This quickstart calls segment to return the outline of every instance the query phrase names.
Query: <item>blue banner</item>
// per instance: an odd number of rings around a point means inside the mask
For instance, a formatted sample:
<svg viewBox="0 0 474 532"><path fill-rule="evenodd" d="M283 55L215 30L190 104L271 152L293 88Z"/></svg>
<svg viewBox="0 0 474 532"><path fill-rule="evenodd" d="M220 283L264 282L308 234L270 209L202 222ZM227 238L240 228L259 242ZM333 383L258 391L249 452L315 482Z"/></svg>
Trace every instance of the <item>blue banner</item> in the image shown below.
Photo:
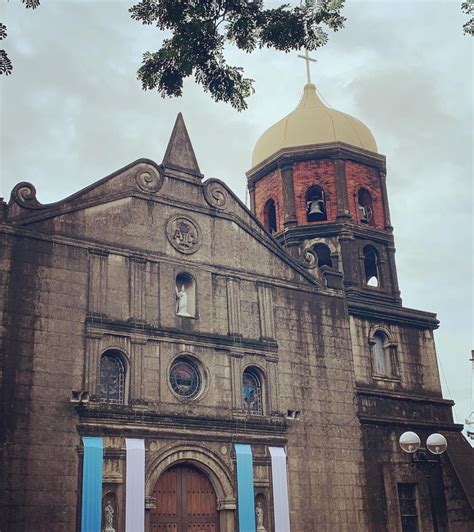
<svg viewBox="0 0 474 532"><path fill-rule="evenodd" d="M253 472L252 451L250 445L239 444L235 444L237 460L237 476L238 500L239 532L256 532L254 495Z"/></svg>
<svg viewBox="0 0 474 532"><path fill-rule="evenodd" d="M99 437L83 437L84 453L83 460L82 499L81 532L101 532L102 493L103 457L103 440Z"/></svg>

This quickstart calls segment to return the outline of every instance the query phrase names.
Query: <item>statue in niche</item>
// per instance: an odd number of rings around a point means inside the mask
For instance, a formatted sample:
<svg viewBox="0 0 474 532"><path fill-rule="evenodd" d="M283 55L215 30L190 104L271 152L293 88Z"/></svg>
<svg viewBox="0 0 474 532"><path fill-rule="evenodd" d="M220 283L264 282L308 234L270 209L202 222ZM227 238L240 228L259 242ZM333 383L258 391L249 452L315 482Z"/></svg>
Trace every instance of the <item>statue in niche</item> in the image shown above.
<svg viewBox="0 0 474 532"><path fill-rule="evenodd" d="M261 501L259 500L258 500L255 512L256 512L256 516L257 532L266 532L266 530L264 526L264 513Z"/></svg>
<svg viewBox="0 0 474 532"><path fill-rule="evenodd" d="M113 528L114 510L113 506L111 505L110 500L105 507L104 510L104 518L105 516L104 522L105 520L104 532L115 532L115 529Z"/></svg>
<svg viewBox="0 0 474 532"><path fill-rule="evenodd" d="M191 317L188 311L188 297L186 293L184 285L181 285L180 291L175 285L176 297L177 297L176 308L176 313L178 316Z"/></svg>

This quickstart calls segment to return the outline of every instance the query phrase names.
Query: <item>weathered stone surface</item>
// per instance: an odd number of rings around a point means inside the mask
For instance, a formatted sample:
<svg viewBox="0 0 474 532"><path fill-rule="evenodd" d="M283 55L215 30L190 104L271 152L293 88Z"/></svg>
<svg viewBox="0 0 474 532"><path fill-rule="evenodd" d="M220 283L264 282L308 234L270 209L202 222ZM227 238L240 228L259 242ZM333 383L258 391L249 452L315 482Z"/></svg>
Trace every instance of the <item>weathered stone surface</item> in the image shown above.
<svg viewBox="0 0 474 532"><path fill-rule="evenodd" d="M286 253L228 189L206 189L199 179L187 179L182 172L197 176L199 169L189 151L179 152L187 134L177 122L171 153L165 157L166 176L153 161L139 160L61 203L43 206L16 193L0 224L1 404L1 468L0 528L11 531L74 530L79 527L82 451L80 435L104 436L104 495L116 501L118 530L123 530L125 495L125 436L146 439L146 495L150 497L160 473L178 461L194 464L210 476L216 493L221 532L236 530L236 483L234 442L252 444L256 495L265 505L266 529L273 532L270 444L287 447L292 531L400 530L396 482L416 482L419 486L419 508L424 530L431 527L426 484L396 447L399 433L415 426L423 436L438 428L454 433L460 429L452 422L449 402L442 399L432 332L434 317L405 310L392 297L352 292L352 311L348 294L339 286L326 286ZM436 493L445 506L445 521L456 531L467 527L472 514L455 472L443 459L443 474L435 477ZM123 405L100 402L100 359L110 349L120 352L125 370ZM169 370L178 355L194 361L200 373L201 389L194 399L180 399L170 383ZM373 371L373 333L379 329L386 331L396 349L398 373L394 378L376 378ZM173 217L191 217L200 228L200 244L190 254L171 244L166 228ZM262 379L262 416L245 415L242 397L242 375L251 367ZM294 173L297 219L302 221L301 201L314 169L323 169L326 181L334 178L333 163L327 156L318 165L304 164ZM176 276L185 273L195 282L195 317L176 316ZM340 224L334 221L331 244L334 256L352 251L359 262L359 247L339 247ZM88 390L92 401L77 407L69 401L72 390ZM327 210L336 221L338 206L334 184ZM258 186L255 195L258 216L264 192ZM268 177L275 194L282 194L274 174ZM377 224L383 226L384 210L377 211ZM373 301L385 311L369 313ZM307 233L303 241L322 237ZM351 270L356 280L361 265ZM342 274L348 262L339 261ZM385 244L391 237L378 235ZM356 215L349 195L351 214Z"/></svg>

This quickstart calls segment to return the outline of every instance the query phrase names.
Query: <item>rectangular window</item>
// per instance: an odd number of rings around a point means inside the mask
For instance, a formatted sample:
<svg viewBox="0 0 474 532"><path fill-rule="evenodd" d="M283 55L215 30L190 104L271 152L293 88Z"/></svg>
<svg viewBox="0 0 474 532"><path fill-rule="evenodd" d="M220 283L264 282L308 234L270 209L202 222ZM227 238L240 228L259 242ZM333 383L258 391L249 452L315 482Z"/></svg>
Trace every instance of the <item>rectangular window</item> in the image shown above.
<svg viewBox="0 0 474 532"><path fill-rule="evenodd" d="M417 501L416 496L416 484L410 483L398 483L398 494L402 531L403 532L418 532L419 528L418 527Z"/></svg>

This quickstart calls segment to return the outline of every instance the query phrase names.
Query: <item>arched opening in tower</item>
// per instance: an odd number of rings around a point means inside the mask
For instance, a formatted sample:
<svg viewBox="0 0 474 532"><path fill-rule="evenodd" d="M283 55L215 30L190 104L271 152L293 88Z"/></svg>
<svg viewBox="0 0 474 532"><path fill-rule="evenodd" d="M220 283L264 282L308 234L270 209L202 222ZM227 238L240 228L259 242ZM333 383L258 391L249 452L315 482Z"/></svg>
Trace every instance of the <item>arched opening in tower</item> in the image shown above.
<svg viewBox="0 0 474 532"><path fill-rule="evenodd" d="M377 287L379 286L378 257L378 252L373 246L367 245L363 250L364 259L365 281L368 286Z"/></svg>
<svg viewBox="0 0 474 532"><path fill-rule="evenodd" d="M277 231L277 218L276 207L275 203L273 199L269 199L266 203L264 209L264 225L267 230L272 234Z"/></svg>
<svg viewBox="0 0 474 532"><path fill-rule="evenodd" d="M318 243L313 248L316 255L317 256L318 266L320 268L323 266L327 266L331 268L333 267L333 263L331 257L331 252L328 246L324 244Z"/></svg>
<svg viewBox="0 0 474 532"><path fill-rule="evenodd" d="M371 195L367 189L361 188L358 192L358 200L359 218L360 222L365 224L374 225L374 220L373 201Z"/></svg>
<svg viewBox="0 0 474 532"><path fill-rule="evenodd" d="M323 189L316 185L312 185L314 186L309 187L305 195L307 219L308 222L323 221L327 220L327 217L325 201L325 195Z"/></svg>

